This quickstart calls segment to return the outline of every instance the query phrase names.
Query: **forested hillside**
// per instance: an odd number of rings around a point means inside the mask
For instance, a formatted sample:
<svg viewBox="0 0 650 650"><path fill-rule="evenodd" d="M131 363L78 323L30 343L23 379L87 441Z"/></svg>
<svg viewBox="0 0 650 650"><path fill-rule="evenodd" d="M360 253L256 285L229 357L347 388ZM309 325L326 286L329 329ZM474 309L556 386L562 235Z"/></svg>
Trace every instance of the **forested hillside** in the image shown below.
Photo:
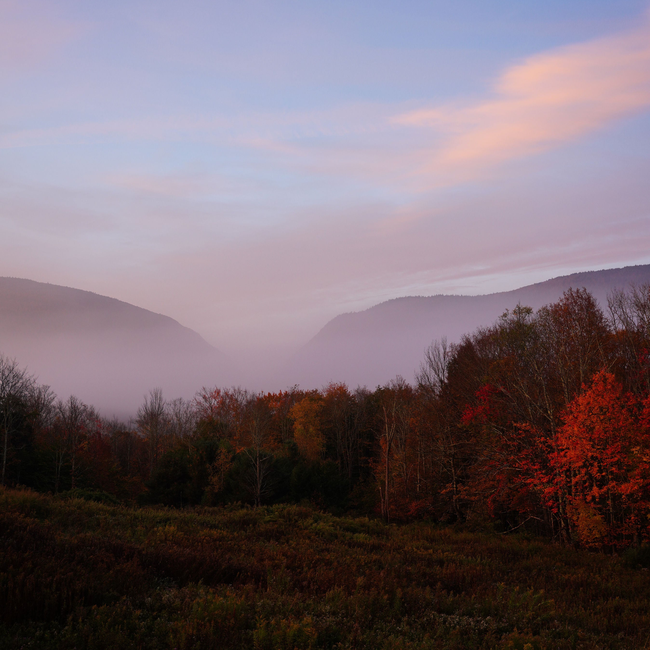
<svg viewBox="0 0 650 650"><path fill-rule="evenodd" d="M334 512L381 515L387 523L424 518L440 522L490 522L502 532L523 528L562 542L614 551L649 540L650 528L650 287L612 294L607 315L586 290L568 290L560 300L536 311L516 304L492 326L466 335L459 344L432 343L423 361L417 386L398 378L372 391L331 384L321 390L304 391L296 388L276 393L251 393L241 388L204 388L191 400L166 400L160 389L151 390L133 422L108 421L75 397L62 402L6 357L0 364L1 481L6 486L24 485L48 493L96 490L124 501L183 507L193 505L308 503Z"/></svg>
<svg viewBox="0 0 650 650"><path fill-rule="evenodd" d="M316 387L332 381L344 381L351 385L375 386L384 384L397 374L401 374L411 382L418 367L424 351L433 339L447 338L449 342L459 343L462 337L480 327L488 326L506 310L520 304L531 307L535 310L559 300L565 291L571 288L586 288L602 309L607 310L610 293L650 282L650 264L612 269L583 272L555 278L509 291L482 295L455 295L409 296L386 301L362 311L342 314L329 321L294 357L287 372L287 381L298 382L305 386Z"/></svg>

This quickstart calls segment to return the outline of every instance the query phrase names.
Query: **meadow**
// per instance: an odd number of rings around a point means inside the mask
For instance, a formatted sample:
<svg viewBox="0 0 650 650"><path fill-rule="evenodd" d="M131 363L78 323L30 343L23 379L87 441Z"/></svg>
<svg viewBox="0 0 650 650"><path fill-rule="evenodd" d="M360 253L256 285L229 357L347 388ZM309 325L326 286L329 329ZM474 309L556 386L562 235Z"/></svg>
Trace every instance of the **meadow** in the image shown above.
<svg viewBox="0 0 650 650"><path fill-rule="evenodd" d="M639 649L650 647L650 576L643 547L622 556L579 549L522 533L500 534L488 527L444 526L424 521L390 525L377 518L336 516L302 505L199 507L180 509L126 506L17 489L0 490L0 644L1 648L76 649L127 648L152 649L227 648L276 649L345 648L510 648L523 650L595 648Z"/></svg>

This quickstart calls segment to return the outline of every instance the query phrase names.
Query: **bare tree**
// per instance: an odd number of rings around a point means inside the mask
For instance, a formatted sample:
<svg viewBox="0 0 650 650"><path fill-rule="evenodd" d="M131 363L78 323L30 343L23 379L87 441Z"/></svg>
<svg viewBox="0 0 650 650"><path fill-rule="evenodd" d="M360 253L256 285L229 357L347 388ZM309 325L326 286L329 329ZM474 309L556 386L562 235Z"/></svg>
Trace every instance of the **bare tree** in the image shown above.
<svg viewBox="0 0 650 650"><path fill-rule="evenodd" d="M167 404L168 418L168 428L170 434L174 440L179 440L187 438L193 433L196 427L197 419L197 413L193 402L178 397Z"/></svg>
<svg viewBox="0 0 650 650"><path fill-rule="evenodd" d="M149 395L145 397L143 405L139 408L136 421L138 428L143 436L147 439L149 451L149 474L151 475L160 455L162 439L166 432L168 421L167 406L161 388L155 388L150 391Z"/></svg>
<svg viewBox="0 0 650 650"><path fill-rule="evenodd" d="M252 394L247 401L237 439L239 451L245 454L249 461L251 470L250 474L249 489L254 499L255 506L259 508L263 499L268 493L271 487L269 482L273 458L272 454L277 444L272 427L271 414L268 404L263 395Z"/></svg>
<svg viewBox="0 0 650 650"><path fill-rule="evenodd" d="M29 397L30 410L33 415L35 423L40 430L44 430L52 426L56 414L55 407L56 396L49 386L45 385L35 385Z"/></svg>
<svg viewBox="0 0 650 650"><path fill-rule="evenodd" d="M411 391L410 387L399 374L395 379L382 389L380 426L378 432L383 460L384 479L383 488L379 486L380 491L382 515L386 521L390 522L391 488L391 482L392 476L391 461L394 454L394 445L401 442L404 446L409 427L408 398Z"/></svg>
<svg viewBox="0 0 650 650"><path fill-rule="evenodd" d="M87 436L89 427L97 416L93 409L85 404L75 396L71 396L66 402L59 401L56 407L55 426L59 433L61 443L57 455L57 471L55 483L55 491L58 491L63 461L66 453L69 457L70 467L71 488L75 489L79 471L79 452L82 445Z"/></svg>
<svg viewBox="0 0 650 650"><path fill-rule="evenodd" d="M116 460L122 472L128 476L138 475L141 473L138 461L139 457L138 452L140 445L141 439L135 431L135 427L133 421L126 424L120 421L116 418L104 422L104 428L110 438L111 450L113 456Z"/></svg>
<svg viewBox="0 0 650 650"><path fill-rule="evenodd" d="M24 418L25 408L35 386L35 379L20 367L15 359L9 359L0 354L0 435L2 435L2 464L0 482L5 485L7 474L7 464L12 445L13 437L17 434L20 423Z"/></svg>
<svg viewBox="0 0 650 650"><path fill-rule="evenodd" d="M634 391L643 392L650 390L650 357L648 353L650 346L650 284L645 284L638 286L632 286L628 291L620 290L613 291L608 297L608 303L611 321L617 335L622 353L623 373Z"/></svg>
<svg viewBox="0 0 650 650"><path fill-rule="evenodd" d="M568 405L575 395L580 392L581 386L599 369L607 366L607 362L605 346L609 333L608 325L604 315L593 296L585 288L567 290L557 302L542 308L537 313L537 321L545 333L548 343L548 363L557 374L563 390L564 406Z"/></svg>
<svg viewBox="0 0 650 650"><path fill-rule="evenodd" d="M453 354L453 347L448 345L446 337L443 337L440 341L436 340L429 345L425 351L425 357L420 366L419 372L416 373L416 379L419 389L433 397L437 397L441 389L447 380L448 370L448 366Z"/></svg>
<svg viewBox="0 0 650 650"><path fill-rule="evenodd" d="M236 435L241 426L241 421L245 405L252 396L248 391L239 387L233 387L229 389L222 389L218 387L210 389L203 387L195 396L193 403L197 416L197 425L204 430L210 430L222 437L231 441Z"/></svg>

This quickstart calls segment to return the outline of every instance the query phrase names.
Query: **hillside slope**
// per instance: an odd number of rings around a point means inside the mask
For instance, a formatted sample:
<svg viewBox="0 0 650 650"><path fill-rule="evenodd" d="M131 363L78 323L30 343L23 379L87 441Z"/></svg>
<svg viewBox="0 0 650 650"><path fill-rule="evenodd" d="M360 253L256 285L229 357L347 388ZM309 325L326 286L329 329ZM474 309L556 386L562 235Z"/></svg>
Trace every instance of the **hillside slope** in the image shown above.
<svg viewBox="0 0 650 650"><path fill-rule="evenodd" d="M326 324L322 329L293 359L286 374L305 388L321 386L331 381L345 381L349 386L365 385L372 388L387 382L399 374L411 382L423 358L424 349L434 340L446 337L450 342L459 341L463 334L470 333L478 327L491 325L506 309L511 309L520 303L536 309L555 301L569 288L585 288L593 294L603 309L607 311L607 296L612 290L650 282L650 264L615 269L578 273L549 280L510 291L479 296L439 295L428 297L406 297L386 301L364 311L339 315Z"/></svg>
<svg viewBox="0 0 650 650"><path fill-rule="evenodd" d="M48 384L62 399L73 393L84 401L93 404L106 414L130 415L135 413L145 393L155 387L162 387L166 397L191 396L203 385L212 385L232 379L232 370L226 357L192 330L172 319L115 299L80 290L17 278L0 278L0 353L15 358L43 383Z"/></svg>

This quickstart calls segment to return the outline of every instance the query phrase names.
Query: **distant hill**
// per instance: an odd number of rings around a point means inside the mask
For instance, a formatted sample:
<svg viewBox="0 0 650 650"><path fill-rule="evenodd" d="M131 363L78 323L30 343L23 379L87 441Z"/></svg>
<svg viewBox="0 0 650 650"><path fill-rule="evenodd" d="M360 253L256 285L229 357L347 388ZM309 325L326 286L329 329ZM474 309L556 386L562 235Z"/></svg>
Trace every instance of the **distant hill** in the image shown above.
<svg viewBox="0 0 650 650"><path fill-rule="evenodd" d="M22 279L2 277L0 281L0 353L15 358L43 383L49 385L63 399L72 394L100 409L106 415L134 415L145 394L154 387L161 387L166 398L191 397L201 386L232 382L233 373L228 358L196 333L170 318L118 300L86 291Z"/></svg>
<svg viewBox="0 0 650 650"><path fill-rule="evenodd" d="M295 356L288 369L287 376L305 388L319 387L331 381L343 381L352 386L365 385L371 388L386 383L400 373L408 381L412 381L423 358L424 349L434 340L446 337L450 343L459 341L463 334L469 334L479 327L490 325L507 309L512 309L519 303L536 309L558 300L566 289L584 287L594 295L603 309L607 311L607 296L612 290L650 282L650 264L616 269L577 273L552 279L511 291L479 296L439 295L428 297L406 297L386 301L364 311L339 315L325 325L319 333Z"/></svg>

